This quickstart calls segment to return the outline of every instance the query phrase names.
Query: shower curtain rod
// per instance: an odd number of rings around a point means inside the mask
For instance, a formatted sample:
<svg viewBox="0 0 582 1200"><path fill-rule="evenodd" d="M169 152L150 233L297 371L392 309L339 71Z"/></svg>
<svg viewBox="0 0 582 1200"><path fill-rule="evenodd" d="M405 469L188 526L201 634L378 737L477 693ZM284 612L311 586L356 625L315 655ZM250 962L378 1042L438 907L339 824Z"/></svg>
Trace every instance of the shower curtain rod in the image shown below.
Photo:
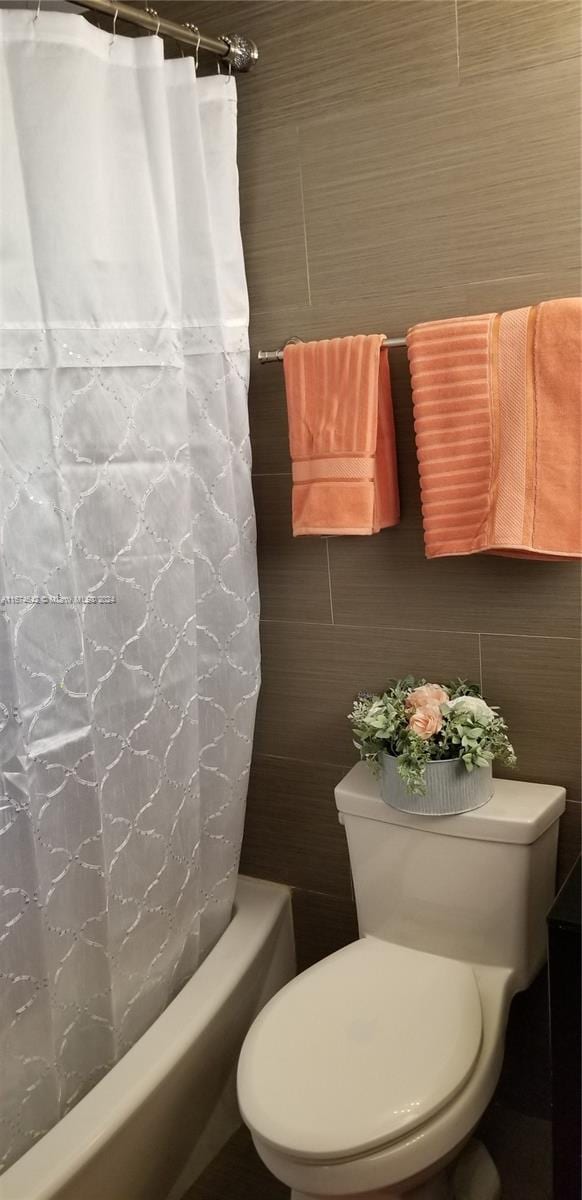
<svg viewBox="0 0 582 1200"><path fill-rule="evenodd" d="M283 360L284 352L284 347L275 351L258 351L257 356L258 362L262 364L271 363ZM406 338L402 337L384 338L381 344L381 348L392 348L406 346ZM291 338L287 344L294 343L302 340L298 338Z"/></svg>
<svg viewBox="0 0 582 1200"><path fill-rule="evenodd" d="M242 72L250 71L258 59L258 48L252 40L240 34L222 35L216 38L199 33L195 25L181 25L159 16L155 10L150 8L139 10L128 4L111 0L74 0L87 9L105 13L113 17L141 27L161 36L215 54L235 70Z"/></svg>

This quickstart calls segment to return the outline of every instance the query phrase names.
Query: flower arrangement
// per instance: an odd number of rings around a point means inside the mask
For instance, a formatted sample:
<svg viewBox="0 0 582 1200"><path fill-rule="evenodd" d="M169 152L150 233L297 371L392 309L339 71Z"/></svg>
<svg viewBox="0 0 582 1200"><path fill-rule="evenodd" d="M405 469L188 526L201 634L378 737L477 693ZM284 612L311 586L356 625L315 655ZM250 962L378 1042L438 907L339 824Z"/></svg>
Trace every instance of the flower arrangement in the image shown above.
<svg viewBox="0 0 582 1200"><path fill-rule="evenodd" d="M397 769L409 792L421 795L426 793L425 768L429 762L450 759L461 759L467 771L488 766L496 759L512 766L516 760L504 720L495 708L488 705L480 694L478 687L459 679L442 685L410 676L394 682L381 696L363 692L356 698L349 719L352 725L354 745L358 748L361 758L375 770L382 752L397 757Z"/></svg>

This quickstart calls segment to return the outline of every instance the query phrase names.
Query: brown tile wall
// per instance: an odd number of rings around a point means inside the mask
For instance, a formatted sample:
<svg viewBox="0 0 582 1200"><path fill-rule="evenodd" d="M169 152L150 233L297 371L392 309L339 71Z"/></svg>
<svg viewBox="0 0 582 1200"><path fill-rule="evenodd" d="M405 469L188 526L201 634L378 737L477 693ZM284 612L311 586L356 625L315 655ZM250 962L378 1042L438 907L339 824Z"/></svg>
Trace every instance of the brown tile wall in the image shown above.
<svg viewBox="0 0 582 1200"><path fill-rule="evenodd" d="M164 15L197 21L204 30L240 29L257 39L262 57L255 74L239 80L241 205L250 294L252 350L276 347L293 334L306 338L381 330L396 336L417 320L503 309L580 291L580 3L576 0L207 0L164 4ZM406 355L398 350L391 359L403 513L400 526L372 538L292 539L289 516L290 475L282 369L253 365L250 397L262 599L263 687L258 717L242 869L293 885L300 959L302 966L355 936L355 917L343 834L336 820L332 788L355 757L345 716L354 693L405 672L475 678L509 719L519 757L518 778L563 783L570 797L560 845L560 877L572 862L580 842L580 751L579 676L580 578L578 566L480 557L427 562L424 558Z"/></svg>

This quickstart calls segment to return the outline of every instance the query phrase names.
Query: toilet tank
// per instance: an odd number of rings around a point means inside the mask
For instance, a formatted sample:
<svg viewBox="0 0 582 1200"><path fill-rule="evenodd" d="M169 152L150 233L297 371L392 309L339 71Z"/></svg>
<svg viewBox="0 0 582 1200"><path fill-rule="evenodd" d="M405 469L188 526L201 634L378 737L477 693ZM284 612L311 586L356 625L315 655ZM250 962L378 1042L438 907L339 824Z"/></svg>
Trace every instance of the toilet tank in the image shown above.
<svg viewBox="0 0 582 1200"><path fill-rule="evenodd" d="M416 816L393 809L382 801L377 782L365 763L358 763L334 790L339 818L346 830L361 935L369 934L400 945L466 961L507 967L512 970L515 990L526 988L546 959L545 919L554 895L559 816L565 808L565 791L561 787L498 779L492 799L481 808L468 813L444 817Z"/></svg>

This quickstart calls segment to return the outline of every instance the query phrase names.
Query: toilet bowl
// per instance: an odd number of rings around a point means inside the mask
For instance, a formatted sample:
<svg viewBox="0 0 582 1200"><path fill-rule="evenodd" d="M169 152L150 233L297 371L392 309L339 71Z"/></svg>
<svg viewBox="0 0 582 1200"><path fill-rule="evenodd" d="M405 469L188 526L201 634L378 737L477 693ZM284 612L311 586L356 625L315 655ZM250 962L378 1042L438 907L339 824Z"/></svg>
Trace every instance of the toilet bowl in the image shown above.
<svg viewBox="0 0 582 1200"><path fill-rule="evenodd" d="M391 810L383 801L362 763L336 788L336 802L348 835L361 938L310 968L277 993L250 1028L241 1053L238 1071L239 1106L260 1157L273 1174L291 1188L292 1200L356 1200L498 1200L498 1175L484 1148L469 1140L494 1091L501 1069L508 1012L513 995L532 981L545 956L545 915L553 896L558 820L564 806L563 788L497 781L494 798L484 809L448 818L419 817Z"/></svg>
<svg viewBox="0 0 582 1200"><path fill-rule="evenodd" d="M312 967L275 996L252 1027L239 1060L238 1088L241 1111L262 1161L299 1197L392 1197L422 1186L422 1195L431 1196L423 1181L434 1179L433 1195L452 1195L441 1190L437 1174L469 1138L493 1092L502 1064L504 1034L510 998L510 972L503 968L471 966L365 937Z"/></svg>

